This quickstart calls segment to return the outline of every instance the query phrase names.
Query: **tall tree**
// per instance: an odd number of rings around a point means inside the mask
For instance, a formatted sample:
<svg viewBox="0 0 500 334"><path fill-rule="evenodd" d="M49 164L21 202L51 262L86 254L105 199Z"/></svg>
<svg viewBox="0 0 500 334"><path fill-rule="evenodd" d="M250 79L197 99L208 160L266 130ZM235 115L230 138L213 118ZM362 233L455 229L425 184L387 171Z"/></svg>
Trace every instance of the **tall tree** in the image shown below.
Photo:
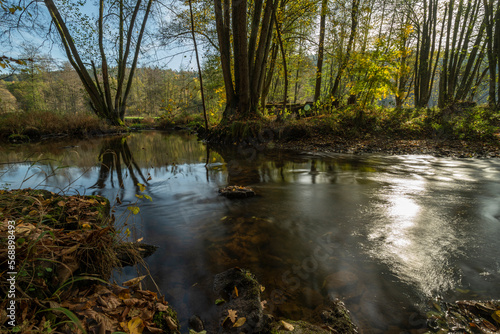
<svg viewBox="0 0 500 334"><path fill-rule="evenodd" d="M46 6L58 33L69 61L77 73L90 99L93 111L101 118L114 125L124 125L123 121L126 110L126 102L130 92L134 75L137 65L141 44L153 1L149 0L144 4L142 0L138 0L130 13L126 11L124 0L119 0L118 5L118 40L116 60L116 87L112 87L111 80L110 66L106 52L106 44L104 38L108 33L105 23L105 1L99 0L99 12L97 24L99 59L99 68L92 59L90 68L82 59L82 52L78 48L65 20L53 0L43 0ZM142 22L140 22L139 15L143 11ZM100 69L103 75L97 74ZM135 50L131 50L135 44Z"/></svg>
<svg viewBox="0 0 500 334"><path fill-rule="evenodd" d="M208 130L208 119L207 117L205 101L203 85L203 80L200 63L195 33L194 17L193 15L192 2L193 1L189 0L189 9L190 13L191 29L193 42L195 50L196 61L198 70L198 74L200 83L200 89L202 102L203 112L205 123L205 129Z"/></svg>
<svg viewBox="0 0 500 334"><path fill-rule="evenodd" d="M231 7L228 1L214 0L215 14L221 64L226 92L226 106L223 116L225 121L230 122L237 119L248 119L256 116L265 76L265 70L272 38L272 21L276 8L275 0L255 0L251 13L249 26L247 19L247 1L231 0ZM231 31L232 33L232 49L231 46ZM233 57L234 63L230 64ZM248 26L251 31L248 33Z"/></svg>
<svg viewBox="0 0 500 334"><path fill-rule="evenodd" d="M350 59L352 50L354 46L354 42L357 32L359 18L360 12L359 8L360 4L360 0L352 0L351 13L351 28L347 45L346 51L342 59L330 93L331 99L336 99L342 76L346 70Z"/></svg>
<svg viewBox="0 0 500 334"><path fill-rule="evenodd" d="M314 102L318 101L320 96L321 90L322 76L324 53L324 44L325 34L326 20L326 16L328 5L328 0L322 0L321 4L320 27L320 31L318 47L318 54L316 76L315 89L314 98Z"/></svg>
<svg viewBox="0 0 500 334"><path fill-rule="evenodd" d="M485 19L487 42L486 41L489 73L489 93L488 102L490 107L495 110L500 110L500 85L498 82L498 69L500 69L500 5L498 1L490 0L483 0L485 15Z"/></svg>
<svg viewBox="0 0 500 334"><path fill-rule="evenodd" d="M399 64L399 72L396 78L397 88L397 92L395 97L396 107L402 107L404 103L410 94L412 83L411 79L412 75L412 68L409 61L412 53L409 47L411 39L411 33L413 32L413 28L410 23L410 16L407 12L398 24L396 41L395 44L400 53Z"/></svg>
<svg viewBox="0 0 500 334"><path fill-rule="evenodd" d="M455 102L471 98L472 87L484 57L486 43L483 43L483 38L485 27L485 20L478 25L480 6L481 0L469 0L466 4L461 0L455 13L453 10L453 5L454 1L450 1L447 8L448 12L447 19L449 23L447 27L451 28L451 22L454 18L454 24L452 30L446 33L452 38L448 39L447 38L440 79L440 86L438 103L440 107L444 107Z"/></svg>
<svg viewBox="0 0 500 334"><path fill-rule="evenodd" d="M438 0L423 0L423 9L422 7L423 18L422 22L417 27L417 46L415 66L415 106L418 108L426 107L431 97L433 86L435 73L439 59L443 29L441 31L441 38L439 38L439 43L437 55L435 55L438 26L437 22L438 18Z"/></svg>

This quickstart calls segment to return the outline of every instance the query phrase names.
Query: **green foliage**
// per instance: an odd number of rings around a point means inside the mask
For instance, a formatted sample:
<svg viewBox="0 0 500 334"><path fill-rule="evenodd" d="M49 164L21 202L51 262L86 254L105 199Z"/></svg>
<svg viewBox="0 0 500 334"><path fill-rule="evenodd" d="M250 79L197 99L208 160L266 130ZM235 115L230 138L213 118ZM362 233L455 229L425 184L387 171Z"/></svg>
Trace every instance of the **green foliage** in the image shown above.
<svg viewBox="0 0 500 334"><path fill-rule="evenodd" d="M350 94L357 95L362 102L361 107L363 108L374 100L379 100L385 98L390 94L396 94L396 87L393 79L397 76L399 69L398 59L401 54L395 48L391 47L385 39L381 38L376 41L374 50L363 52L353 53L352 58L353 65L352 72L355 80L348 84L350 88Z"/></svg>
<svg viewBox="0 0 500 334"><path fill-rule="evenodd" d="M176 311L169 307L166 311L162 312L156 312L153 317L153 321L157 327L163 329L164 333L171 334L178 333L179 323Z"/></svg>
<svg viewBox="0 0 500 334"><path fill-rule="evenodd" d="M60 312L64 314L70 321L73 325L81 331L81 333L86 334L86 332L83 327L80 321L76 315L74 313L67 309L62 307L59 307L55 308L50 308L44 309L38 312ZM51 325L55 328L57 328L61 323Z"/></svg>
<svg viewBox="0 0 500 334"><path fill-rule="evenodd" d="M364 109L357 106L350 106L334 111L330 115L319 117L316 121L328 127L329 131L342 136L353 137L363 136L367 134L382 137L393 137L411 139L424 139L428 138L474 140L492 140L494 136L500 129L500 114L483 107L450 109L426 108L421 109L405 108L388 108L373 106Z"/></svg>
<svg viewBox="0 0 500 334"><path fill-rule="evenodd" d="M449 127L453 134L453 136L459 139L492 139L494 134L498 129L500 117L498 113L492 113L490 109L479 107L466 109L456 115L453 115L448 121Z"/></svg>
<svg viewBox="0 0 500 334"><path fill-rule="evenodd" d="M185 126L191 128L197 128L203 125L204 121L202 115L198 113L193 113L185 110L178 113L168 113L162 114L159 118L156 123L158 128L165 129L172 128L176 126Z"/></svg>

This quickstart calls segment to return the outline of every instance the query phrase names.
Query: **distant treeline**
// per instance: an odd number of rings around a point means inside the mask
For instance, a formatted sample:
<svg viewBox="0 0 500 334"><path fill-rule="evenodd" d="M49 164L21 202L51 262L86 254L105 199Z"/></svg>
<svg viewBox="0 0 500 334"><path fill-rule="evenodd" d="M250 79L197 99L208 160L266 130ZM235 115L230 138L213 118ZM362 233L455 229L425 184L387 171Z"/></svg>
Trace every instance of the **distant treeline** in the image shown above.
<svg viewBox="0 0 500 334"><path fill-rule="evenodd" d="M27 71L11 76L0 82L0 112L20 110L27 111L35 111L45 110L66 113L86 112L91 110L87 95L77 74L69 63L65 63L58 69L53 69L34 63ZM128 104L128 115L135 115L158 116L165 113L189 110L197 110L201 102L199 94L199 86L196 73L188 71L167 70L156 68L137 68Z"/></svg>

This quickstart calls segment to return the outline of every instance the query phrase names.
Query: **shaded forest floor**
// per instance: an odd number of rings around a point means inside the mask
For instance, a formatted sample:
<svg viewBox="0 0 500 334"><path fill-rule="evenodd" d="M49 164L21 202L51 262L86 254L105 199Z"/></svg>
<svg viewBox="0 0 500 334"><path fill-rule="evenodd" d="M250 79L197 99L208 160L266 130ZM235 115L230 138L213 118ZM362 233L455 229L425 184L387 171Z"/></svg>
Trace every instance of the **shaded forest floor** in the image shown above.
<svg viewBox="0 0 500 334"><path fill-rule="evenodd" d="M245 142L260 145L265 143L268 148L286 150L314 152L329 152L355 154L374 153L396 155L421 155L446 156L458 158L500 158L500 116L483 108L469 108L451 107L443 110L435 109L409 110L385 109L368 110L350 109L338 110L334 114L305 117L278 122L272 120L256 125L249 124L244 128L234 132L234 125L231 134L246 139L246 132L255 138Z"/></svg>
<svg viewBox="0 0 500 334"><path fill-rule="evenodd" d="M437 135L432 135L427 138L406 138L402 136L391 136L381 135L377 136L369 133L347 136L339 136L338 134L325 132L322 127L306 125L306 119L303 126L288 128L291 133L275 141L274 149L291 150L295 151L339 153L357 154L376 153L394 155L422 155L445 156L459 158L500 158L500 135L487 139L461 139L441 137Z"/></svg>

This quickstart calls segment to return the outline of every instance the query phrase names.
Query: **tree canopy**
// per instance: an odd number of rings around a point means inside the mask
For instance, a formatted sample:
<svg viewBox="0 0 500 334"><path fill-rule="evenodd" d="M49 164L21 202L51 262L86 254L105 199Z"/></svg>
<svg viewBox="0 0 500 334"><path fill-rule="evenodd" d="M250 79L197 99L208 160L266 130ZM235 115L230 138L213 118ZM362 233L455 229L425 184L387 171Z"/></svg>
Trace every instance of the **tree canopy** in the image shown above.
<svg viewBox="0 0 500 334"><path fill-rule="evenodd" d="M331 110L347 104L411 107L445 106L465 101L488 104L493 111L500 108L500 88L497 71L500 66L500 4L492 0L249 0L203 0L162 2L121 0L117 1L99 0L96 6L53 0L46 0L42 3L1 1L4 34L3 42L15 41L14 28L34 34L46 41L54 41L60 46L80 80L95 113L112 124L122 125L135 80L134 76L141 67L160 68L168 66L157 56L153 66L140 64L140 58L174 47L189 54L195 39L199 45L201 76L196 80L205 82L208 114L219 113L223 122L258 118L265 113L267 103L282 104L278 119L295 103L313 103L322 110ZM0 66L4 68L27 64L27 59L18 54L1 55ZM40 19L43 15L52 22L46 30L40 31ZM167 96L163 93L154 99L166 100Z"/></svg>

